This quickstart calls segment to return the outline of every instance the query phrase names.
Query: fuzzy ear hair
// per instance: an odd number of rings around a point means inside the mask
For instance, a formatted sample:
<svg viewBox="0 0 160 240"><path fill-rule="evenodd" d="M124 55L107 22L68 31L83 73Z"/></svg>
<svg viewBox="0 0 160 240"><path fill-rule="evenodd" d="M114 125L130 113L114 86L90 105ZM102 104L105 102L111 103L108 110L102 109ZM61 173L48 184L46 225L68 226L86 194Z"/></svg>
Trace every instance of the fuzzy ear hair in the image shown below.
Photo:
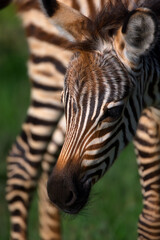
<svg viewBox="0 0 160 240"><path fill-rule="evenodd" d="M150 51L156 42L157 38L158 28L158 21L156 16L150 9L144 8L139 8L129 13L124 23L122 29L122 33L121 31L124 41L125 49L126 53L129 58L130 59L138 57L145 54L148 51Z"/></svg>
<svg viewBox="0 0 160 240"><path fill-rule="evenodd" d="M86 39L86 37L90 35L89 31L88 30L92 22L91 20L82 14L78 11L56 0L39 0L40 3L44 12L48 16L50 20L69 41L81 41Z"/></svg>

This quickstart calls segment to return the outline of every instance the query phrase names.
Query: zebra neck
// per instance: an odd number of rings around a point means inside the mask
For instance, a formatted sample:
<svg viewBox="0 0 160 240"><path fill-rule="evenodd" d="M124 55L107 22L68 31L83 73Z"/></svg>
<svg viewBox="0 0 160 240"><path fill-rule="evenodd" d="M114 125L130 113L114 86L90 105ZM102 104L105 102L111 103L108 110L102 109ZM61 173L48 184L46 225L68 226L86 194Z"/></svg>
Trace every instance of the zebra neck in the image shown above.
<svg viewBox="0 0 160 240"><path fill-rule="evenodd" d="M143 72L142 70L143 75L141 79L141 86L143 85L142 91L143 101L143 108L150 107L156 107L160 108L160 66L158 61L157 58L153 55L146 58L143 63Z"/></svg>

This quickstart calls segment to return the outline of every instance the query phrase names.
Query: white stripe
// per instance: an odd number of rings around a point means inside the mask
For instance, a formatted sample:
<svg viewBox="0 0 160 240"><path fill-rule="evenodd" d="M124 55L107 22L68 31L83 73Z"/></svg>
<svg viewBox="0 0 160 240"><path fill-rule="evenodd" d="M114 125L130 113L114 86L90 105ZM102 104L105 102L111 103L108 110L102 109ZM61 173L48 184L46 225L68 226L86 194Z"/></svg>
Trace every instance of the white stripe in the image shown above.
<svg viewBox="0 0 160 240"><path fill-rule="evenodd" d="M113 145L112 149L105 154L99 158L95 158L95 154L103 152L106 148L110 148L111 145L118 140L119 142L119 151L123 149L124 147L123 135L122 131L120 132L119 133L119 134L115 136L115 138L111 139L113 140L109 142L107 146L105 146L99 150L100 149L88 151L85 154L93 155L93 160L89 159L91 160L84 159L82 162L82 166L84 167L89 166L93 166L97 164L102 162L109 157L110 161L108 164L110 166L115 159L114 160L115 148Z"/></svg>

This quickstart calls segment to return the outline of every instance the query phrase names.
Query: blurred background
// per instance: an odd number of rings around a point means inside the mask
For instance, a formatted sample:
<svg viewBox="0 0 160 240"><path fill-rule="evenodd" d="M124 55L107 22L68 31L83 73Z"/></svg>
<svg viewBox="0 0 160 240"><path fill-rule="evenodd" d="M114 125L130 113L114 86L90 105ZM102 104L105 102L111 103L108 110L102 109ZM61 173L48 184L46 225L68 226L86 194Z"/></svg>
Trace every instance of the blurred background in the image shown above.
<svg viewBox="0 0 160 240"><path fill-rule="evenodd" d="M78 216L73 218L62 214L62 222L63 240L101 240L105 239L110 240L134 240L138 238L136 233L138 218L142 206L141 201L141 193L136 161L132 144L130 144L122 153L114 165L109 171L95 186L92 192L92 197L88 207ZM16 136L20 131L21 125L25 117L29 100L29 82L27 76L27 70L26 63L28 56L27 46L24 33L20 21L17 17L13 5L0 12L0 240L9 240L9 215L5 198L6 170L6 157ZM37 198L37 194L35 193L31 206L29 217L29 240L36 240L40 239L38 233L38 221Z"/></svg>

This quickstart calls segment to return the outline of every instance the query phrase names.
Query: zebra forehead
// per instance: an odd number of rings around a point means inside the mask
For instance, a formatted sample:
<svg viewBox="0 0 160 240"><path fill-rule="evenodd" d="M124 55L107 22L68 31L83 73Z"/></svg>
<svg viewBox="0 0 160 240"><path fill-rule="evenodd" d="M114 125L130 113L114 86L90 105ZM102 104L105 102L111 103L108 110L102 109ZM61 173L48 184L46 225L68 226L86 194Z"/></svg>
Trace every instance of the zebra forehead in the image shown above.
<svg viewBox="0 0 160 240"><path fill-rule="evenodd" d="M74 104L76 103L81 105L81 101L83 98L83 104L85 98L87 103L89 101L94 104L97 98L100 99L97 101L102 102L105 100L106 104L113 101L117 101L126 97L129 96L134 86L127 71L124 66L119 60L116 55L115 51L108 52L103 53L105 54L99 53L89 53L85 52L81 54L82 53L76 53L73 57L70 63L66 74L65 81L64 90L66 103L71 98Z"/></svg>
<svg viewBox="0 0 160 240"><path fill-rule="evenodd" d="M68 67L67 72L65 78L65 84L73 84L77 83L78 84L85 79L90 80L92 73L97 72L95 73L100 74L100 71L102 59L102 55L98 52L83 52L78 51L80 52L76 52L73 56ZM88 82L89 84L89 81Z"/></svg>

